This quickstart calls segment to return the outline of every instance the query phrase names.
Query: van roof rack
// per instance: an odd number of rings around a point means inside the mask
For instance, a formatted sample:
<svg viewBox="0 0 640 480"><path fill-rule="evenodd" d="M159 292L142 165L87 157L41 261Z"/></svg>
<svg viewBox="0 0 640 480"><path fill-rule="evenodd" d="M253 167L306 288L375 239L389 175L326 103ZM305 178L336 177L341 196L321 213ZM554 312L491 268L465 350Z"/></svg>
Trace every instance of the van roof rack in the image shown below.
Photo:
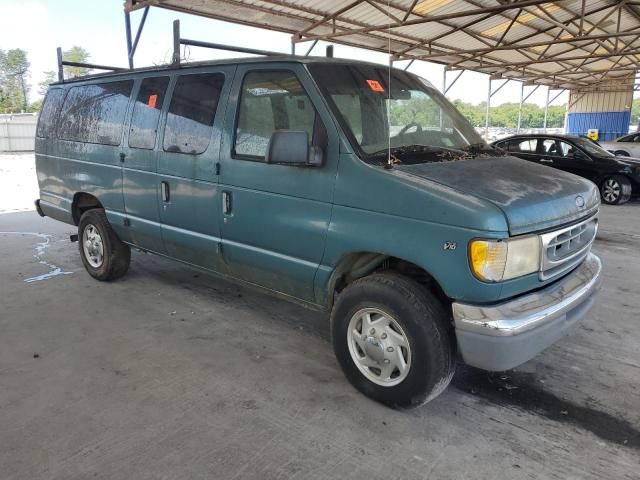
<svg viewBox="0 0 640 480"><path fill-rule="evenodd" d="M128 70L128 69L120 67L115 67L96 64L80 62L74 62L63 60L61 47L57 47L57 52L58 74L58 82L64 82L64 66L80 67L99 70L111 71L116 72L120 72Z"/></svg>
<svg viewBox="0 0 640 480"><path fill-rule="evenodd" d="M217 43L207 42L180 37L180 20L174 20L173 25L173 50L171 62L165 67L175 67L181 65L180 45L199 47L227 51L274 57L301 57L293 53L289 54L279 52L249 48ZM144 16L134 42L128 46L128 50L129 68L109 66L90 63L78 62L74 62L63 60L61 47L57 47L58 78L58 82L65 83L64 72L64 66L80 67L117 73L134 70L133 65L133 56L141 33L141 29L144 24L148 7L146 7ZM326 57L333 58L333 45L326 46ZM317 39L303 56L307 58L317 43ZM128 30L127 39L129 45L131 36ZM128 29L130 24L127 22Z"/></svg>

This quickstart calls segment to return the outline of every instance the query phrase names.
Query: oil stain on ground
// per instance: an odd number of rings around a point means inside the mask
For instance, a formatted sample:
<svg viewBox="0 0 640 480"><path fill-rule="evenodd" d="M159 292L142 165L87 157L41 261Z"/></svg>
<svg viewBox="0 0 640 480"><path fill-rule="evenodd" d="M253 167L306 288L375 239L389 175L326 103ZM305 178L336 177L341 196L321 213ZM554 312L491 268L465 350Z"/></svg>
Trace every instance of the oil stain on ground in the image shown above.
<svg viewBox="0 0 640 480"><path fill-rule="evenodd" d="M640 450L640 431L627 421L589 407L579 405L561 398L538 386L535 374L515 371L491 373L463 365L459 365L458 369L451 384L457 389L470 393L491 403L503 406L514 406L537 414L558 422L568 423L589 431L607 441Z"/></svg>

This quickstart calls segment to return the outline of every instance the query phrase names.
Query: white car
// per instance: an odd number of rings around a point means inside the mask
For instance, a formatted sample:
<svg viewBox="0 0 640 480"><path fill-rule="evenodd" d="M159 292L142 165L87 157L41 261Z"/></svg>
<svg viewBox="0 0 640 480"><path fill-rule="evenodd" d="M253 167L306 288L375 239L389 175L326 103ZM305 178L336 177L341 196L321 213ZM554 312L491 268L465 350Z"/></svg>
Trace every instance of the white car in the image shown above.
<svg viewBox="0 0 640 480"><path fill-rule="evenodd" d="M620 137L613 141L603 142L599 142L603 148L619 156L640 157L640 132L636 132Z"/></svg>

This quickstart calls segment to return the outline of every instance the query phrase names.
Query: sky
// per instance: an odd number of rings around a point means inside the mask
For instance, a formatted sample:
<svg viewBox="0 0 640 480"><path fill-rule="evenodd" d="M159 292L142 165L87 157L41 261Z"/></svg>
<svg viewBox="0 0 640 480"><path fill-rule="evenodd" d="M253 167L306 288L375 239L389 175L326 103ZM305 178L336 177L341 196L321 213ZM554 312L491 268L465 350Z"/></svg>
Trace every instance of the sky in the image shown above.
<svg viewBox="0 0 640 480"><path fill-rule="evenodd" d="M0 17L3 21L0 30L0 49L6 50L16 48L25 49L31 62L31 102L38 98L38 84L43 78L43 72L57 70L56 46L66 50L77 44L91 53L90 63L127 67L127 57L123 7L123 0L0 0ZM171 56L173 20L180 19L182 36L188 38L289 53L291 49L290 35L188 15L152 7L149 12L134 60L137 67L166 63ZM489 76L467 70L447 93L449 100L458 99L475 104L486 101ZM333 56L378 62L387 65L387 55L335 44ZM409 70L431 81L436 87L441 88L443 79L443 65L415 61ZM490 99L492 105L519 101L521 87L519 82L511 82ZM187 55L190 60L201 60L238 57L237 53L215 51L210 49L190 48ZM527 102L545 105L546 87L540 87ZM131 14L132 27L134 34L143 12L138 11ZM567 102L568 93L564 92L552 104L557 105ZM326 44L318 43L313 53L323 55ZM305 53L310 43L298 44L297 53ZM448 72L449 83L458 72ZM552 99L557 92L551 91Z"/></svg>

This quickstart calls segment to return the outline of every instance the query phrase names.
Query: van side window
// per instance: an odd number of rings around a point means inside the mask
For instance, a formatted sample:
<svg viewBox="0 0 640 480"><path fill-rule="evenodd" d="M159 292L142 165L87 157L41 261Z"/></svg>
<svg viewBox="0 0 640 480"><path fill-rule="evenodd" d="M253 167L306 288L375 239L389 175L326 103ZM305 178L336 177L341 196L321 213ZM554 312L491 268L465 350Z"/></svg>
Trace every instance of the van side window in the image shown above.
<svg viewBox="0 0 640 480"><path fill-rule="evenodd" d="M147 149L153 149L155 145L156 136L160 114L165 96L166 91L169 81L169 77L143 78L134 107L129 136L129 146L134 148Z"/></svg>
<svg viewBox="0 0 640 480"><path fill-rule="evenodd" d="M237 155L259 160L264 160L270 138L273 132L277 130L301 130L306 131L311 142L314 136L314 126L316 118L316 113L311 101L294 73L286 71L261 71L248 73L244 79L241 95L234 150Z"/></svg>
<svg viewBox="0 0 640 480"><path fill-rule="evenodd" d="M56 121L65 96L66 91L62 89L50 89L47 94L40 112L36 135L40 138L49 138L52 134L55 128Z"/></svg>
<svg viewBox="0 0 640 480"><path fill-rule="evenodd" d="M185 75L178 77L173 93L167 117L163 145L164 151L177 153L198 154L203 153L209 145L212 133L212 128L220 95L224 82L224 74L207 74Z"/></svg>
<svg viewBox="0 0 640 480"><path fill-rule="evenodd" d="M121 144L122 126L133 84L132 80L71 87L65 100L58 129L58 137L65 140L116 146Z"/></svg>

